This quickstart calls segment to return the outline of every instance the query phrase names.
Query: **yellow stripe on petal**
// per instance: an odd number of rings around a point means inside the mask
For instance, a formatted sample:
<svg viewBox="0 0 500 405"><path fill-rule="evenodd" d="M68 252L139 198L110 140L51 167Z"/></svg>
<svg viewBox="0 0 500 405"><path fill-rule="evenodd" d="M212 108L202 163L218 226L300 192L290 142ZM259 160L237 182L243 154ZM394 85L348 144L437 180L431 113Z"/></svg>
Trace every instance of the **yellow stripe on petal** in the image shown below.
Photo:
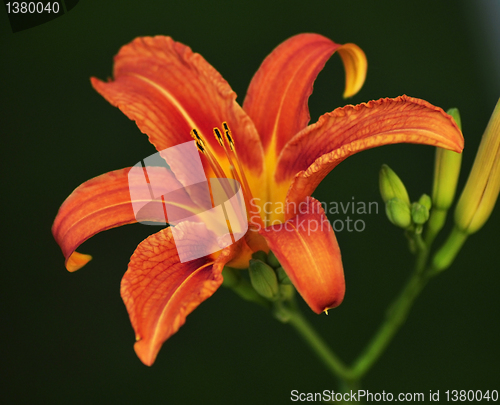
<svg viewBox="0 0 500 405"><path fill-rule="evenodd" d="M284 146L293 136L306 127L310 119L308 104L308 99L313 90L313 83L326 62L337 50L343 49L341 56L345 65L347 81L346 92L347 96L355 94L363 84L366 73L366 59L363 52L355 44L340 45L321 35L309 33L303 33L290 38L278 46L264 61L252 79L244 102L243 107L254 123L261 138L265 153L273 153L278 155ZM267 165L267 170L273 170L274 166Z"/></svg>
<svg viewBox="0 0 500 405"><path fill-rule="evenodd" d="M329 309L340 305L344 297L345 285L343 269L340 250L331 225L328 220L320 203L312 197L308 197L297 209L298 214L283 224L265 228L259 232L267 241L272 251L281 264L293 284L312 310L318 314Z"/></svg>
<svg viewBox="0 0 500 405"><path fill-rule="evenodd" d="M208 298L216 291L223 281L221 273L224 266L234 256L238 249L238 244L234 244L222 250L215 262L211 256L205 256L182 263L178 254L179 247L196 251L203 247L200 243L206 235L209 239L211 232L201 224L185 222L177 226L164 229L140 243L132 256L127 270L121 282L121 295L129 314L131 323L134 329L137 341L134 346L137 355L144 364L151 366L154 362L162 344L184 324L187 316L202 302Z"/></svg>
<svg viewBox="0 0 500 405"><path fill-rule="evenodd" d="M355 106L349 105L322 116L317 123L309 126L289 141L280 154L275 175L275 182L279 184L287 182L292 184L287 196L287 202L300 203L306 196L310 195L325 176L337 165L350 156L361 151L380 146L399 143L408 143L425 144L448 149L458 152L462 152L464 141L461 132L451 117L441 109L432 105L426 101L406 96L402 96L393 99L387 98L360 104Z"/></svg>

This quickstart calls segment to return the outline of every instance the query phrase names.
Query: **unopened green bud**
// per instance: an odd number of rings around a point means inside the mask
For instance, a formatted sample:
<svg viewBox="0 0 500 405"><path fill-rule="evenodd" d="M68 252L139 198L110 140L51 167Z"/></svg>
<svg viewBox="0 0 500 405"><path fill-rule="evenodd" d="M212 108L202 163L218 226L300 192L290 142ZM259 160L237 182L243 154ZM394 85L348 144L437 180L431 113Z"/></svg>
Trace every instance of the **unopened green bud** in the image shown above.
<svg viewBox="0 0 500 405"><path fill-rule="evenodd" d="M259 260L250 259L249 271L251 284L258 294L270 300L277 299L279 291L279 286L277 277L275 271L268 265Z"/></svg>
<svg viewBox="0 0 500 405"><path fill-rule="evenodd" d="M387 201L386 206L386 213L389 219L393 224L397 226L405 229L411 226L412 222L412 219L409 205L398 198L394 198Z"/></svg>
<svg viewBox="0 0 500 405"><path fill-rule="evenodd" d="M432 198L435 208L442 210L448 210L452 204L454 199L460 171L462 159L462 154L442 148L436 148L436 152Z"/></svg>
<svg viewBox="0 0 500 405"><path fill-rule="evenodd" d="M439 210L448 210L452 204L454 199L462 161L462 154L442 148L436 148L433 189L432 195L432 199L434 207ZM448 114L452 116L460 130L461 128L461 121L458 109L452 108L447 111Z"/></svg>
<svg viewBox="0 0 500 405"><path fill-rule="evenodd" d="M289 300L293 298L296 290L292 284L283 284L279 286L281 298L285 300Z"/></svg>
<svg viewBox="0 0 500 405"><path fill-rule="evenodd" d="M383 199L386 203L390 200L396 198L400 200L401 202L406 203L409 208L410 200L407 191L403 183L393 170L388 166L384 164L381 168L379 175L379 185L381 194Z"/></svg>
<svg viewBox="0 0 500 405"><path fill-rule="evenodd" d="M233 287L237 285L240 282L241 276L239 273L239 270L228 267L224 267L222 272L223 280L223 285L226 287Z"/></svg>
<svg viewBox="0 0 500 405"><path fill-rule="evenodd" d="M292 284L288 276L282 267L278 267L276 270L277 277L280 284L284 284L287 285Z"/></svg>
<svg viewBox="0 0 500 405"><path fill-rule="evenodd" d="M265 263L267 260L267 254L263 251L257 251L252 254L252 259L257 260L259 260Z"/></svg>
<svg viewBox="0 0 500 405"><path fill-rule="evenodd" d="M412 219L415 224L420 225L424 224L429 218L429 208L417 202L415 202L414 204L413 202L411 209L411 213Z"/></svg>
<svg viewBox="0 0 500 405"><path fill-rule="evenodd" d="M281 265L280 263L272 251L270 251L267 257L267 265L268 263L271 267L276 268L280 267Z"/></svg>
<svg viewBox="0 0 500 405"><path fill-rule="evenodd" d="M449 108L447 112L448 115L452 116L452 117L460 130L462 130L461 122L461 118L459 112L460 111L456 108Z"/></svg>
<svg viewBox="0 0 500 405"><path fill-rule="evenodd" d="M431 209L432 205L432 201L430 196L426 194L423 194L418 201L418 203L422 205L428 209L429 210Z"/></svg>

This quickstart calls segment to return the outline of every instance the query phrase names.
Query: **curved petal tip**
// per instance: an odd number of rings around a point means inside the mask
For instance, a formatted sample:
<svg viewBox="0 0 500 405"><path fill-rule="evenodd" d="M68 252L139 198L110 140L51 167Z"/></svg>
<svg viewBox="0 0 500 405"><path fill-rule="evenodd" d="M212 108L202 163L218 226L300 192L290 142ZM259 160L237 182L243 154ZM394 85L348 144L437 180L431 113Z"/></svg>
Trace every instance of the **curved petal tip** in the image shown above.
<svg viewBox="0 0 500 405"><path fill-rule="evenodd" d="M68 258L66 262L66 267L69 272L74 272L78 270L87 264L92 258L92 256L87 254L82 254L78 252L74 251Z"/></svg>

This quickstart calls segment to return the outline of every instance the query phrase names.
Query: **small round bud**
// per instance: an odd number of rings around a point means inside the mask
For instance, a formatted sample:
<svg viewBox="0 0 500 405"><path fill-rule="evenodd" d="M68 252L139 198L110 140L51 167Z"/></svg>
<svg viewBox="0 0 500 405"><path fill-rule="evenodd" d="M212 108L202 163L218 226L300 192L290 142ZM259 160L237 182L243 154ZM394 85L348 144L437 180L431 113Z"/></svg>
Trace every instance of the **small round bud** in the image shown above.
<svg viewBox="0 0 500 405"><path fill-rule="evenodd" d="M415 224L420 225L424 224L429 218L429 210L426 206L416 202L417 203L413 203L411 209L411 213L412 219Z"/></svg>
<svg viewBox="0 0 500 405"><path fill-rule="evenodd" d="M288 276L282 267L278 267L276 270L276 272L278 279L279 283L282 284L287 285L292 284Z"/></svg>
<svg viewBox="0 0 500 405"><path fill-rule="evenodd" d="M428 209L429 211L432 207L432 201L430 196L426 194L423 194L418 201L418 203L422 205Z"/></svg>
<svg viewBox="0 0 500 405"><path fill-rule="evenodd" d="M261 251L254 252L252 255L252 259L257 260L259 260L265 263L267 260L267 255L264 251L260 250Z"/></svg>
<svg viewBox="0 0 500 405"><path fill-rule="evenodd" d="M269 251L269 253L267 257L267 264L274 268L277 268L281 266L278 260L272 251Z"/></svg>
<svg viewBox="0 0 500 405"><path fill-rule="evenodd" d="M277 277L275 271L268 265L259 260L251 259L250 262L249 271L251 284L258 294L270 300L278 299L279 291L279 286Z"/></svg>
<svg viewBox="0 0 500 405"><path fill-rule="evenodd" d="M386 213L390 221L395 225L404 229L409 228L412 224L412 219L409 205L397 198L394 198L387 201L386 206Z"/></svg>
<svg viewBox="0 0 500 405"><path fill-rule="evenodd" d="M224 266L223 271L222 270L223 284L224 286L229 288L235 286L240 282L241 276L239 273L239 270Z"/></svg>
<svg viewBox="0 0 500 405"><path fill-rule="evenodd" d="M379 185L381 194L383 199L386 203L390 200L396 198L410 206L410 200L406 189L402 181L392 169L388 166L384 164L381 168L379 175Z"/></svg>

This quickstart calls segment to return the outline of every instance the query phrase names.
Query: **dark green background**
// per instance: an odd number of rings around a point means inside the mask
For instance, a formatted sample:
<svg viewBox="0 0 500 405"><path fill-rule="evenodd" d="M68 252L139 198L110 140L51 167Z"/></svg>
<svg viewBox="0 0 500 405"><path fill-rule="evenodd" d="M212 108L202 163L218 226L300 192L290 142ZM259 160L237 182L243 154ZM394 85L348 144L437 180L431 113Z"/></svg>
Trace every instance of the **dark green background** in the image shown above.
<svg viewBox="0 0 500 405"><path fill-rule="evenodd" d="M353 42L364 48L370 63L365 87L349 103L405 94L423 98L446 109L455 106L461 110L466 144L460 189L471 166L483 130L500 93L499 77L492 62L500 51L486 43L487 32L474 1L250 1L111 1L83 0L69 13L43 25L13 34L4 11L0 12L0 74L2 157L1 365L3 373L1 403L132 403L136 404L289 403L291 389L311 392L338 388L329 374L288 326L277 323L269 314L222 289L190 315L185 326L165 344L153 368L141 364L133 351L134 335L119 293L119 284L133 250L142 239L158 229L134 224L97 235L79 249L95 256L87 267L71 275L64 268L62 255L49 230L60 204L78 184L101 173L132 165L155 151L142 133L117 109L112 107L90 87L90 75L104 79L112 74L112 58L120 47L138 36L165 34L192 47L219 70L243 100L248 83L264 57L284 39L301 32L318 32L340 43ZM418 300L406 325L362 384L372 392L427 392L447 389L499 389L499 243L500 211L498 207L484 228L468 241L454 266L430 284ZM380 203L381 213L354 217L366 221L365 233L337 233L343 255L347 288L345 302L328 316L307 315L345 361L353 360L377 326L387 306L409 274L412 262L401 231L389 225ZM378 201L378 168L385 162L402 176L413 199L430 192L434 149L425 146L397 145L364 152L347 160L332 172L314 194L321 201ZM321 114L342 105L343 71L338 55L333 57L317 80L310 102L313 121Z"/></svg>

